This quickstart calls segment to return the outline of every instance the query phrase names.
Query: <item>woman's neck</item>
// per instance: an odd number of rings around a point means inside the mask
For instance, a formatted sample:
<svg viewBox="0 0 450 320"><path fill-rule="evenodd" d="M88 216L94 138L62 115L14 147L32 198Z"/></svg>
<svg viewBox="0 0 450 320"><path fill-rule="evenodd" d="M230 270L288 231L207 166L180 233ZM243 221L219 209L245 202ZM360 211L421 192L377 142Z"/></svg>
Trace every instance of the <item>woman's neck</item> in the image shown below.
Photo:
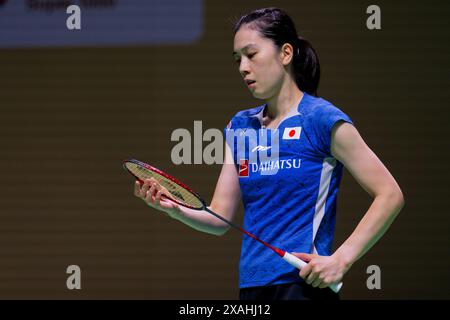
<svg viewBox="0 0 450 320"><path fill-rule="evenodd" d="M267 106L264 116L273 119L278 119L283 117L290 113L294 109L292 108L297 108L298 104L303 96L303 93L297 86L294 81L289 81L286 85L282 87L278 94L278 95L272 97L266 100Z"/></svg>

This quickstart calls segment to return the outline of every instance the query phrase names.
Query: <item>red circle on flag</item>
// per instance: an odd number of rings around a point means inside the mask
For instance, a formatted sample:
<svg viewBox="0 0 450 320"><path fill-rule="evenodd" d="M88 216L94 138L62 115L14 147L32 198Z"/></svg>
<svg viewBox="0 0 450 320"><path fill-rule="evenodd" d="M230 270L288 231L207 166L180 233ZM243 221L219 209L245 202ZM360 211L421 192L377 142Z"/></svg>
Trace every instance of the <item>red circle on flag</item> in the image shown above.
<svg viewBox="0 0 450 320"><path fill-rule="evenodd" d="M289 133L289 137L293 137L294 136L296 131L294 130L296 129L292 129Z"/></svg>

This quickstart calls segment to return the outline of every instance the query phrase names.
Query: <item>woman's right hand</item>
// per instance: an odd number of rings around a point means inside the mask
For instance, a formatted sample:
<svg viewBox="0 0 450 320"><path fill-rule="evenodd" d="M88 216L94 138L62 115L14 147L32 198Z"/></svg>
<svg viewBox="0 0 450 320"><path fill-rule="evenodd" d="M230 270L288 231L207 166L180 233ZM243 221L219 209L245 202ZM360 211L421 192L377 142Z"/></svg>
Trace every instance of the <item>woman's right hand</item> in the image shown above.
<svg viewBox="0 0 450 320"><path fill-rule="evenodd" d="M134 195L140 198L148 205L169 215L170 217L175 218L179 215L180 211L180 206L176 203L170 200L171 194L154 179L152 178L150 179L146 179L142 185L139 181L135 181Z"/></svg>

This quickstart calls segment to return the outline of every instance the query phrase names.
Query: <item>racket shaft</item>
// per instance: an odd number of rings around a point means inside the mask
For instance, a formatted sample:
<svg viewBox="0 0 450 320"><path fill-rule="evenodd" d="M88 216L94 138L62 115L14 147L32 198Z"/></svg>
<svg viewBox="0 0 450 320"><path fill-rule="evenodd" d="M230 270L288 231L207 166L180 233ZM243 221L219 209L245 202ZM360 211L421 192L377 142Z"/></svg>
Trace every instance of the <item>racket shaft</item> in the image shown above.
<svg viewBox="0 0 450 320"><path fill-rule="evenodd" d="M279 255L283 257L284 251L271 245L252 234L228 220L217 214L205 206L204 210L226 223L230 226L259 242L265 246L269 248Z"/></svg>
<svg viewBox="0 0 450 320"><path fill-rule="evenodd" d="M300 270L307 265L305 262L293 255L287 252L286 252L283 257L284 260L293 266ZM329 286L331 290L333 290L336 294L340 290L343 284L342 282L338 283L332 284Z"/></svg>

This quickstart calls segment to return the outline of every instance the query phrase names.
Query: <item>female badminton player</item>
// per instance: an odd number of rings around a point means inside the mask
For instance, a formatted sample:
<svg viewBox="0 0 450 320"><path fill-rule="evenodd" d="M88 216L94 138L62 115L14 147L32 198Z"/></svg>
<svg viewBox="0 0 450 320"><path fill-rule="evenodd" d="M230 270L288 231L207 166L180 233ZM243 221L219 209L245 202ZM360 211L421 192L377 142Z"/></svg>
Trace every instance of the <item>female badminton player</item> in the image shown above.
<svg viewBox="0 0 450 320"><path fill-rule="evenodd" d="M234 142L227 141L224 163L209 208L229 220L233 219L240 200L244 205L244 228L264 240L293 254L308 263L300 272L256 241L244 236L242 243L239 274L240 300L273 299L339 299L338 294L330 290L329 285L341 281L354 262L363 256L384 234L404 205L402 192L392 175L364 141L349 116L328 101L317 96L320 73L319 61L315 51L307 40L298 36L296 28L291 18L279 8L264 8L246 14L237 21L234 30L234 58L244 82L254 97L263 101L263 105L238 112L231 120L226 130L241 129L279 131L279 157L270 163L270 168L276 168L276 174L264 174L269 164L247 162L250 153L263 149L270 149L272 145L264 145L241 154L232 147ZM353 232L335 252L331 252L335 226L336 202L344 166L374 200ZM143 184L136 182L135 194L149 205L198 230L222 236L230 227L207 212L188 209L160 196L165 191L157 182L148 180Z"/></svg>

